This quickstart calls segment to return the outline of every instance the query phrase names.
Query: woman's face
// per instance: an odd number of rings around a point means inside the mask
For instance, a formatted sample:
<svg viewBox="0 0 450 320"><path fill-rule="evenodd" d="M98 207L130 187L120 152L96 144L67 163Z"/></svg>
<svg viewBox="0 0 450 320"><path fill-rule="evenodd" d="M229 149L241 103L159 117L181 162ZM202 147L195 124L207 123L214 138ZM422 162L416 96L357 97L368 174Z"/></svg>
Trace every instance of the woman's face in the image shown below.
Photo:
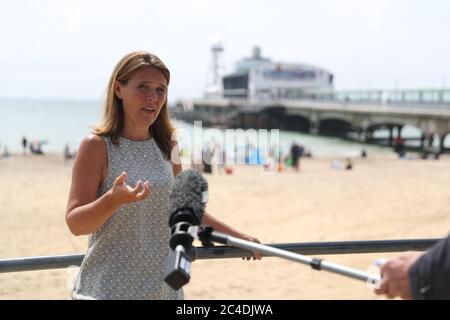
<svg viewBox="0 0 450 320"><path fill-rule="evenodd" d="M131 78L125 86L116 80L115 91L116 95L122 100L125 118L125 122L128 122L132 125L138 127L146 126L148 128L157 118L159 113L167 98L167 80L163 73L157 69L152 67L146 67L136 72Z"/></svg>

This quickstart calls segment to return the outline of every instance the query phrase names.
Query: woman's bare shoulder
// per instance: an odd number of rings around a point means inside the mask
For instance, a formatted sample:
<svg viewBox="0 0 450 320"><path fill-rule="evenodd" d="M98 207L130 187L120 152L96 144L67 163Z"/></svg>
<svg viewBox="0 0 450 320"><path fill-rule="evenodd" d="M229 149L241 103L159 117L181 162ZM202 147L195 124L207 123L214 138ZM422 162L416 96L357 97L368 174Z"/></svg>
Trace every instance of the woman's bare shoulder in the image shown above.
<svg viewBox="0 0 450 320"><path fill-rule="evenodd" d="M92 133L88 134L90 135L85 136L81 142L80 147L88 148L89 149L95 149L106 150L106 143L104 139L99 135Z"/></svg>
<svg viewBox="0 0 450 320"><path fill-rule="evenodd" d="M107 150L106 143L104 139L100 136L96 134L91 133L83 138L80 145L79 152L83 155L88 157L93 160L99 160L105 158Z"/></svg>
<svg viewBox="0 0 450 320"><path fill-rule="evenodd" d="M101 145L106 147L106 145L105 141L100 135L92 133L89 134L83 138L82 143L88 144L94 146L99 146Z"/></svg>

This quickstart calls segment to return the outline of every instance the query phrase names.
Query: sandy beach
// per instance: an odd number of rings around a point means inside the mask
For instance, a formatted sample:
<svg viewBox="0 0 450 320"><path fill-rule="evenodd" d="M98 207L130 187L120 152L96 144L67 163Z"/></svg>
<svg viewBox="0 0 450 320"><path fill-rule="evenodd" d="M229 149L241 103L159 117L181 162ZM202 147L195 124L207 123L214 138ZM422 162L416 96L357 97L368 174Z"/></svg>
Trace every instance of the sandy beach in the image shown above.
<svg viewBox="0 0 450 320"><path fill-rule="evenodd" d="M331 158L302 159L300 173L288 171L273 175L263 175L259 167L235 166L233 175L207 175L210 189L208 211L233 226L257 237L266 243L445 237L450 229L450 156L444 156L439 160L401 160L392 155L370 156L366 159L355 159L353 171L338 171L331 168ZM87 237L75 237L67 230L64 217L71 176L72 162L65 162L61 155L30 156L14 155L7 159L0 159L0 259L33 256L84 253L87 246ZM260 261L244 261L240 259L203 260L194 262L191 281L185 288L186 299L379 299L364 283L325 272L317 272L303 265L275 258L265 258ZM0 299L71 299L67 284L75 269L52 270L0 274ZM366 270L376 258L393 256L398 254L323 255L326 260Z"/></svg>

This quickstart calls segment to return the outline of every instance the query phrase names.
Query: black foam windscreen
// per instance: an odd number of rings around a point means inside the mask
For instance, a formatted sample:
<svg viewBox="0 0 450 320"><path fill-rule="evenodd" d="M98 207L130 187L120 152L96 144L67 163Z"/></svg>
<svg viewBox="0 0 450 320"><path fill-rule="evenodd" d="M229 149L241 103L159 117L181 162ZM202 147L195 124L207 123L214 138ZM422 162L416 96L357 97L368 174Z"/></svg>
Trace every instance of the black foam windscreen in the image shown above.
<svg viewBox="0 0 450 320"><path fill-rule="evenodd" d="M208 185L206 180L199 172L192 170L185 170L178 174L175 178L170 196L170 209L171 215L169 225L172 225L176 223L178 219L184 220L177 214L181 211L188 211L193 215L191 223L200 224L202 220L205 207L208 200Z"/></svg>

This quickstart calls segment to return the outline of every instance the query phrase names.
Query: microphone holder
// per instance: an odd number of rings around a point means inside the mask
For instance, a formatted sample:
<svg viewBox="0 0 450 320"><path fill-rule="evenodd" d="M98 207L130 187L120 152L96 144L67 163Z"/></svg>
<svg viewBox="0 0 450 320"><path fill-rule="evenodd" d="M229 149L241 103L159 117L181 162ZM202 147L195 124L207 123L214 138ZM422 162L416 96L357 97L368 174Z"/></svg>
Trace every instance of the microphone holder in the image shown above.
<svg viewBox="0 0 450 320"><path fill-rule="evenodd" d="M368 283L375 285L380 281L380 277L357 269L329 262L316 258L312 258L296 253L262 244L240 239L221 232L213 231L213 227L208 227L204 228L200 228L198 238L202 240L203 245L210 243L215 242L239 248L253 251L257 251L263 254L271 255L308 265L315 270L324 270L335 273Z"/></svg>
<svg viewBox="0 0 450 320"><path fill-rule="evenodd" d="M215 231L211 226L196 226L194 227L189 227L187 231L195 238L201 241L204 247L214 246L214 242L252 251L257 251L264 255L264 254L278 257L308 265L315 270L324 270L368 283L375 286L381 279L379 275L374 275L364 271L315 258L311 258L300 254L258 243L252 242L237 238L227 234ZM182 270L177 266L172 268L172 275L175 281L171 281L166 278L166 282L175 289L178 289L189 281L190 264L192 260L192 255L187 262L182 262L189 267L186 273L186 269ZM179 254L181 247L172 254L178 255L178 266L182 259L186 259L186 255L183 256Z"/></svg>
<svg viewBox="0 0 450 320"><path fill-rule="evenodd" d="M192 248L192 243L196 236L194 232L192 232L192 224L184 219L182 217L181 221L171 220L171 235L169 243L170 247L172 250L166 261L164 279L172 288L177 290L190 281L190 269L191 263L194 259L194 254ZM176 213L180 216L190 216L183 213L187 210L180 210Z"/></svg>

